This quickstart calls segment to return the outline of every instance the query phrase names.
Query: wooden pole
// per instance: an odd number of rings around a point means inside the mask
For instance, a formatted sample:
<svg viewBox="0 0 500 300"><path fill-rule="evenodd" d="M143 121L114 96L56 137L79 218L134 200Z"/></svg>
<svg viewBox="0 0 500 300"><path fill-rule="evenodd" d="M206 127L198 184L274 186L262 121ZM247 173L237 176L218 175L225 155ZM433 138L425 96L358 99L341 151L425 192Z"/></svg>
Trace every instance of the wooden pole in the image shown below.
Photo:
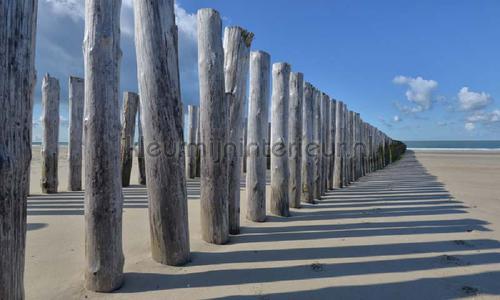
<svg viewBox="0 0 500 300"><path fill-rule="evenodd" d="M314 161L314 156L316 151L313 138L314 122L313 114L314 110L314 87L308 82L304 82L302 116L302 158L301 163L302 179L302 201L314 204L314 175L313 171Z"/></svg>
<svg viewBox="0 0 500 300"><path fill-rule="evenodd" d="M322 141L321 137L322 135L321 112L322 101L321 92L315 88L314 93L313 120L313 142L317 149L317 150L313 157L314 164L313 165L313 195L316 200L321 200L321 181L322 163L321 159L322 155Z"/></svg>
<svg viewBox="0 0 500 300"><path fill-rule="evenodd" d="M354 167L354 155L355 157L354 150L354 135L353 131L354 111L349 111L348 121L349 135L349 150L350 154L349 165L349 183L355 182L354 181L354 171L353 173Z"/></svg>
<svg viewBox="0 0 500 300"><path fill-rule="evenodd" d="M200 157L200 150L202 146L201 137L200 122L201 124L200 117L200 110L198 107L197 112L197 118L196 137L196 177L200 177L201 168Z"/></svg>
<svg viewBox="0 0 500 300"><path fill-rule="evenodd" d="M0 1L0 125L0 180L0 299L24 299L24 270L26 226L26 199L29 192L30 172L30 165L32 153L32 130L33 90L35 83L35 70L34 66L37 14L37 0L19 0L15 1Z"/></svg>
<svg viewBox="0 0 500 300"><path fill-rule="evenodd" d="M178 35L174 12L174 0L160 0L156 1L134 1L135 39L137 58L139 90L141 95L141 111L145 121L142 125L144 132L144 141L148 148L158 144L158 149L150 148L145 158L147 179L149 217L150 223L151 250L153 259L159 263L176 266L185 264L190 260L190 254L187 195L186 189L184 141L183 130L183 105L181 100L178 59Z"/></svg>
<svg viewBox="0 0 500 300"><path fill-rule="evenodd" d="M238 234L240 230L240 201L241 169L243 152L241 150L241 142L243 135L243 109L246 103L247 89L247 84L249 69L249 57L250 49L253 38L253 34L239 27L226 27L224 35L224 72L226 101L229 106L228 139L228 144L226 149L228 174L228 197L229 219L229 234Z"/></svg>
<svg viewBox="0 0 500 300"><path fill-rule="evenodd" d="M329 133L329 129L330 109L329 105L330 101L330 97L326 94L322 92L322 104L321 108L322 122L321 120L322 128L322 180L321 184L322 194L323 196L327 190L328 186L328 170L329 162L328 145L330 141L328 133Z"/></svg>
<svg viewBox="0 0 500 300"><path fill-rule="evenodd" d="M242 174L246 174L247 170L247 158L246 160L247 154L247 147L248 135L248 131L247 126L248 122L247 118L244 118L243 122L242 133L242 155L241 172Z"/></svg>
<svg viewBox="0 0 500 300"><path fill-rule="evenodd" d="M84 41L85 85L84 133L85 137L85 243L86 248L85 287L90 290L100 292L110 292L120 287L123 280L123 268L124 258L122 248L122 204L123 200L120 171L120 118L118 93L119 87L119 69L121 56L120 43L120 14L121 0L102 1L98 0L87 0L85 12L85 37Z"/></svg>
<svg viewBox="0 0 500 300"><path fill-rule="evenodd" d="M290 171L289 192L289 203L291 208L300 208L301 196L301 153L302 149L301 145L302 137L302 118L303 86L304 88L303 74L301 73L292 72L290 75L289 119L288 118L289 141L289 167Z"/></svg>
<svg viewBox="0 0 500 300"><path fill-rule="evenodd" d="M42 165L41 188L44 193L57 193L58 185L58 153L59 125L60 117L59 112L60 90L59 82L56 78L52 77L48 74L43 77L42 84L42 105L43 109L42 114L43 138L41 151L42 161Z"/></svg>
<svg viewBox="0 0 500 300"><path fill-rule="evenodd" d="M271 167L271 122L269 122L268 125L266 139L266 158L267 158L266 162L266 166L269 171Z"/></svg>
<svg viewBox="0 0 500 300"><path fill-rule="evenodd" d="M222 41L222 25L219 13L212 9L200 9L197 16L198 24L198 58L200 93L201 139L204 145L201 151L201 193L200 197L202 237L206 242L217 244L225 244L229 238L228 197L227 165L223 154L227 139L228 105L224 91L224 57Z"/></svg>
<svg viewBox="0 0 500 300"><path fill-rule="evenodd" d="M335 129L336 133L335 138L335 154L334 171L334 175L333 182L336 189L342 188L342 168L343 136L343 101L336 101L335 122Z"/></svg>
<svg viewBox="0 0 500 300"><path fill-rule="evenodd" d="M121 139L121 161L122 183L122 187L128 187L130 184L130 177L132 168L133 154L133 146L135 130L137 110L139 103L139 98L138 94L131 92L125 92L123 96L123 107Z"/></svg>
<svg viewBox="0 0 500 300"><path fill-rule="evenodd" d="M144 140L144 139L142 127L142 121L140 105L139 104L138 111L138 143L137 147L138 169L138 178L139 184L144 185L146 184L145 157Z"/></svg>
<svg viewBox="0 0 500 300"><path fill-rule="evenodd" d="M289 217L289 177L288 154L287 148L288 144L289 84L291 66L286 63L274 63L272 70L272 76L273 80L272 95L271 150L271 196L270 207L273 214L285 217Z"/></svg>
<svg viewBox="0 0 500 300"><path fill-rule="evenodd" d="M343 128L342 126L343 133L342 135L343 139L342 160L342 185L343 187L347 187L349 183L348 180L348 169L349 147L349 143L348 139L349 135L348 130L348 119L349 111L346 104L344 104L343 113Z"/></svg>
<svg viewBox="0 0 500 300"><path fill-rule="evenodd" d="M186 151L186 173L188 177L192 179L196 177L197 151L196 133L198 126L198 107L193 105L188 105L188 133Z"/></svg>
<svg viewBox="0 0 500 300"><path fill-rule="evenodd" d="M82 154L83 122L84 100L84 79L70 76L69 81L69 104L70 108L69 135L68 158L69 172L68 191L82 191Z"/></svg>
<svg viewBox="0 0 500 300"><path fill-rule="evenodd" d="M250 59L250 87L248 117L248 148L246 183L247 203L247 219L256 222L264 222L266 218L266 178L267 160L266 153L268 126L268 111L270 92L270 55L261 51L251 52Z"/></svg>
<svg viewBox="0 0 500 300"><path fill-rule="evenodd" d="M328 177L328 190L331 190L335 188L334 181L335 154L336 127L335 129L336 122L336 100L332 99L329 104L330 109L329 130L329 141L327 151L329 156Z"/></svg>

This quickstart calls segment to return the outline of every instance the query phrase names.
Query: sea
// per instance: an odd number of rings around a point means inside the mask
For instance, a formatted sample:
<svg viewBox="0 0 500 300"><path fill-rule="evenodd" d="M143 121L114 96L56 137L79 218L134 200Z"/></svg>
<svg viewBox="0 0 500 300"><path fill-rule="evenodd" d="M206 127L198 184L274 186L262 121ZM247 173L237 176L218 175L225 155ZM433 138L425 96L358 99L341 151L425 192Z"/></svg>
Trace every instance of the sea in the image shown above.
<svg viewBox="0 0 500 300"><path fill-rule="evenodd" d="M433 150L440 151L438 150L447 151L453 150L462 151L470 150L483 151L500 151L500 141L485 140L483 141L478 140L472 141L432 141L426 141L423 140L419 141L404 141L404 142L410 150Z"/></svg>

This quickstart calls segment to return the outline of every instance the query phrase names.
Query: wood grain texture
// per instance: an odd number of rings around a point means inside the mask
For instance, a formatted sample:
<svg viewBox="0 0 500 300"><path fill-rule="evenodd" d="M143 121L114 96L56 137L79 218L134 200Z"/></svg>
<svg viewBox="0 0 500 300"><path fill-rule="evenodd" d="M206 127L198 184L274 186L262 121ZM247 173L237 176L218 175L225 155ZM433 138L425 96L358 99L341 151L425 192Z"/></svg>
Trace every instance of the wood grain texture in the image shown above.
<svg viewBox="0 0 500 300"><path fill-rule="evenodd" d="M26 199L29 191L32 133L33 91L35 83L35 70L34 65L38 0L17 0L15 1L0 1L0 173L0 299L24 299L24 273L26 226Z"/></svg>
<svg viewBox="0 0 500 300"><path fill-rule="evenodd" d="M146 183L145 157L144 141L144 137L142 127L142 119L140 106L139 104L138 111L138 125L138 144L136 149L138 164L138 180L140 185L145 185Z"/></svg>
<svg viewBox="0 0 500 300"><path fill-rule="evenodd" d="M58 187L58 159L59 149L58 145L59 137L59 126L60 116L59 112L60 94L60 87L59 82L56 78L52 77L47 73L42 80L42 123L43 131L41 153L42 164L41 187L43 193L57 193Z"/></svg>
<svg viewBox="0 0 500 300"><path fill-rule="evenodd" d="M186 185L183 122L183 105L181 100L178 57L178 34L174 12L174 0L160 0L156 1L134 1L135 40L137 59L139 90L141 97L142 127L147 151L145 158L148 196L149 200L148 204L152 258L162 264L177 266L187 263L190 259L190 248L188 218L188 209Z"/></svg>
<svg viewBox="0 0 500 300"><path fill-rule="evenodd" d="M270 91L270 74L271 70L270 55L262 51L255 51L250 54L250 77L248 119L248 134L246 187L247 199L247 219L256 222L264 222L266 218L266 178L267 160L266 153L268 129L268 118Z"/></svg>
<svg viewBox="0 0 500 300"><path fill-rule="evenodd" d="M85 248L86 260L84 273L85 281L85 287L90 290L100 292L110 292L120 287L123 281L123 270L124 258L122 248L122 209L123 199L121 187L120 152L119 75L121 55L120 44L120 14L121 0L102 1L98 0L87 0L85 12L84 62L85 70L85 106L84 113L85 167Z"/></svg>
<svg viewBox="0 0 500 300"><path fill-rule="evenodd" d="M69 169L68 191L78 191L82 190L82 173L83 129L84 97L84 79L76 77L70 76L69 81L69 108L70 112L69 129L68 163Z"/></svg>
<svg viewBox="0 0 500 300"><path fill-rule="evenodd" d="M249 61L250 49L254 34L240 27L232 26L225 29L224 38L224 72L226 101L229 106L228 133L228 143L226 148L227 152L228 192L229 230L230 234L238 234L240 230L240 196L241 176L243 153L242 149L243 127L243 115L247 94L247 85L249 70Z"/></svg>
<svg viewBox="0 0 500 300"><path fill-rule="evenodd" d="M288 129L289 97L289 85L291 66L286 63L274 63L272 69L272 110L271 133L271 190L270 209L272 214L285 217L289 217L289 177L288 154Z"/></svg>
<svg viewBox="0 0 500 300"><path fill-rule="evenodd" d="M197 145L196 138L197 140L198 118L199 114L198 111L198 107L193 105L188 105L188 128L187 133L188 133L186 149L186 173L188 177L192 179L196 177L197 171Z"/></svg>
<svg viewBox="0 0 500 300"><path fill-rule="evenodd" d="M224 155L228 133L228 105L224 87L224 54L222 40L222 25L220 14L212 9L200 9L197 14L198 28L198 67L199 71L201 139L203 144L201 151L201 187L200 196L202 237L204 241L216 244L225 244L229 239L228 192L227 165Z"/></svg>
<svg viewBox="0 0 500 300"><path fill-rule="evenodd" d="M301 170L302 174L301 178L302 184L302 192L301 201L308 203L314 203L314 176L313 172L314 156L317 151L317 147L314 143L313 137L314 123L313 113L314 109L314 87L308 82L304 82L302 116L302 151Z"/></svg>
<svg viewBox="0 0 500 300"><path fill-rule="evenodd" d="M334 177L335 155L335 149L336 129L335 124L336 126L336 100L332 99L329 104L330 109L329 130L329 142L327 147L327 151L330 156L328 170L328 174L327 187L329 191L335 188L334 181Z"/></svg>
<svg viewBox="0 0 500 300"><path fill-rule="evenodd" d="M321 181L322 179L322 132L321 113L322 99L321 92L315 88L314 95L313 118L313 143L317 146L318 150L313 157L313 193L315 200L320 200L322 195Z"/></svg>
<svg viewBox="0 0 500 300"><path fill-rule="evenodd" d="M334 176L333 181L335 190L343 187L342 176L342 161L343 153L342 155L343 149L343 133L344 135L343 126L343 102L337 100L336 105L336 109L335 128L336 132L335 139L335 153L334 172Z"/></svg>
<svg viewBox="0 0 500 300"><path fill-rule="evenodd" d="M302 187L301 173L302 163L301 165L302 151L302 123L303 91L304 85L303 74L301 73L292 72L290 75L290 85L289 112L288 124L289 146L288 148L289 152L289 167L290 171L289 190L289 202L291 208L301 208L301 185Z"/></svg>
<svg viewBox="0 0 500 300"><path fill-rule="evenodd" d="M121 135L121 169L122 187L128 187L130 184L130 179L132 167L133 155L133 147L137 112L139 103L139 95L132 92L124 92L123 99L122 124Z"/></svg>

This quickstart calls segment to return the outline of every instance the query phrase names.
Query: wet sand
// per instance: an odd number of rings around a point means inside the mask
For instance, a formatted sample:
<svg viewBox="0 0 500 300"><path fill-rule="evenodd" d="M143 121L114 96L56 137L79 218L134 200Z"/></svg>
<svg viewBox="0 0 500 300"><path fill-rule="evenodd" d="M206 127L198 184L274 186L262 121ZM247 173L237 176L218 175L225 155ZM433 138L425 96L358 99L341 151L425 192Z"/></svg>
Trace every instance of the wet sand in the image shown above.
<svg viewBox="0 0 500 300"><path fill-rule="evenodd" d="M318 205L304 205L302 209L293 210L290 218L269 217L266 223L251 223L242 218L242 233L232 237L229 244L220 246L210 245L201 241L199 217L199 181L188 180L189 212L192 262L182 267L163 266L150 259L146 188L137 185L137 168L135 159L132 177L134 186L124 189L123 239L125 259L125 283L121 289L111 294L97 294L83 290L84 241L83 192L64 192L54 195L40 195L40 154L34 149L31 195L28 204L28 225L26 273L26 294L28 299L331 299L450 299L466 297L489 298L500 297L500 169L500 153L458 153L410 152L400 161L382 170L365 177L348 188L329 192ZM62 149L59 172L61 192L67 188L67 163ZM241 215L245 216L245 195L243 187Z"/></svg>

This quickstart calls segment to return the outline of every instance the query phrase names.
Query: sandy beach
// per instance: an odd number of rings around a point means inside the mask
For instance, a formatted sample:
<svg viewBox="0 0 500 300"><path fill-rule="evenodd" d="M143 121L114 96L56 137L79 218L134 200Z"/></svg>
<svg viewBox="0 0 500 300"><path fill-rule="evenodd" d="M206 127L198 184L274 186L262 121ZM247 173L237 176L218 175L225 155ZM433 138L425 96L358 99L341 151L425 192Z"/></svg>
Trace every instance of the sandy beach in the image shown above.
<svg viewBox="0 0 500 300"><path fill-rule="evenodd" d="M83 192L66 192L67 176L66 147L61 147L59 166L59 194L40 195L40 147L33 147L31 194L28 201L28 229L26 253L26 299L335 299L451 299L468 297L485 298L500 298L500 191L500 152L408 152L401 161L363 178L348 188L328 192L318 205L304 205L301 210L293 210L290 218L269 217L266 223L250 223L243 218L241 235L232 236L229 245L215 246L203 242L200 237L199 180L188 180L189 218L192 262L182 267L169 267L154 262L150 256L146 188L137 184L137 166L134 158L132 186L124 189L123 240L125 259L125 282L122 288L111 294L98 294L83 290L84 237ZM241 215L245 216L245 191L241 190L242 208Z"/></svg>

